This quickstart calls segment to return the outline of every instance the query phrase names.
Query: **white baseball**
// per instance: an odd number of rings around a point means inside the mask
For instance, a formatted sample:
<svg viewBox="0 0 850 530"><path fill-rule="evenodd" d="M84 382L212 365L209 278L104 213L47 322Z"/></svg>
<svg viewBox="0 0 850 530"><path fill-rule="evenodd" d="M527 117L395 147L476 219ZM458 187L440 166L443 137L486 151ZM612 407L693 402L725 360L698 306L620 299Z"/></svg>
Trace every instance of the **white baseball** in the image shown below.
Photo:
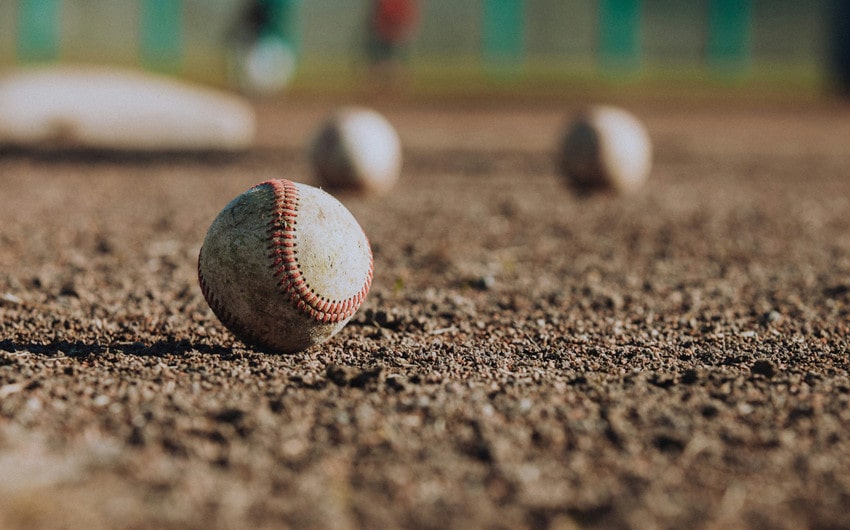
<svg viewBox="0 0 850 530"><path fill-rule="evenodd" d="M290 84L296 70L297 62L295 53L290 45L278 37L271 36L261 38L251 44L241 51L238 58L238 81L243 91L249 94L265 97L272 96L280 92Z"/></svg>
<svg viewBox="0 0 850 530"><path fill-rule="evenodd" d="M376 193L384 193L391 189L398 181L402 163L402 151L401 142L395 129L382 115L373 110L360 107L345 107L332 114L322 125L309 146L309 157L318 179L325 187Z"/></svg>
<svg viewBox="0 0 850 530"><path fill-rule="evenodd" d="M373 272L372 253L366 236L352 214L336 199L320 189L286 180L271 180L259 184L232 200L219 214L209 228L199 255L198 270L200 287L207 302L220 321L242 341L269 352L294 353L325 341L340 330L356 312L370 289Z"/></svg>
<svg viewBox="0 0 850 530"><path fill-rule="evenodd" d="M24 69L6 74L0 80L0 142L29 146L62 146L124 150L240 150L249 147L254 138L255 118L253 109L241 99L209 88L197 86L166 77L123 68L84 66L57 66Z"/></svg>
<svg viewBox="0 0 850 530"><path fill-rule="evenodd" d="M561 172L576 189L583 191L606 189L621 193L628 193L639 189L648 178L651 167L652 149L650 137L643 125L634 115L620 108L609 106L593 106L578 114L568 126L559 150Z"/></svg>

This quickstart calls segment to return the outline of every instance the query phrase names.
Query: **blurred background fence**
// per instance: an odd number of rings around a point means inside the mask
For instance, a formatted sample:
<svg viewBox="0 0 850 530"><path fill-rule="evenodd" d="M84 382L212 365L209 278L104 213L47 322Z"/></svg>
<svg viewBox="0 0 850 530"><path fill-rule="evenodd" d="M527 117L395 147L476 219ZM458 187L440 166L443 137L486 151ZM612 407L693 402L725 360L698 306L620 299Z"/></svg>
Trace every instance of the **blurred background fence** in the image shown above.
<svg viewBox="0 0 850 530"><path fill-rule="evenodd" d="M420 0L420 27L406 60L412 84L423 90L464 91L483 86L536 86L550 89L638 81L661 84L736 86L749 85L813 88L829 79L840 31L835 30L840 0ZM227 84L226 51L249 2L237 0L0 0L0 66L59 61L136 65L216 84ZM266 0L279 11L275 28L299 56L294 89L343 90L356 80L365 59L367 22L371 0Z"/></svg>

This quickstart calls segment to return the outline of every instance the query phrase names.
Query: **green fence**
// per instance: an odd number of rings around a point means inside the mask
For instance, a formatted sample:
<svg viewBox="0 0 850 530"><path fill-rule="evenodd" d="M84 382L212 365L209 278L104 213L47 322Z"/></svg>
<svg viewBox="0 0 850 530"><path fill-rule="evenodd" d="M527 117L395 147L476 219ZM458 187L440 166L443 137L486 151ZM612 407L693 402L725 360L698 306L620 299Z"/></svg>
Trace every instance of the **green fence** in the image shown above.
<svg viewBox="0 0 850 530"><path fill-rule="evenodd" d="M561 79L658 77L669 78L698 74L728 79L780 72L789 77L817 77L824 73L829 47L829 0L524 0L421 0L422 24L410 56L410 68L423 76L456 78L508 73L512 79L535 78ZM224 80L226 47L247 2L236 0L0 0L0 65L65 60L130 64L216 81ZM265 0L276 14L278 31L296 47L300 57L299 75L314 82L349 75L363 58L369 0Z"/></svg>

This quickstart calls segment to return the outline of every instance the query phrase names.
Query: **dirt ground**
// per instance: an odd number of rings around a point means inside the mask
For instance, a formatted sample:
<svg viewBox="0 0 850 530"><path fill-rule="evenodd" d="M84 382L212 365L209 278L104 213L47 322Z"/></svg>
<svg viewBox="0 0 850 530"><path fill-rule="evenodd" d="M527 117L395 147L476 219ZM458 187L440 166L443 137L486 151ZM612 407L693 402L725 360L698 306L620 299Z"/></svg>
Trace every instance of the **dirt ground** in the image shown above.
<svg viewBox="0 0 850 530"><path fill-rule="evenodd" d="M1 151L0 160L0 528L224 528L850 528L850 107L835 104L751 105L630 103L656 141L651 182L635 197L574 196L554 171L553 148L574 102L462 104L410 103L379 107L397 127L406 146L403 180L387 197L339 196L359 220L373 244L376 276L366 303L337 337L300 355L260 354L235 341L209 310L196 283L196 261L202 238L215 215L231 198L268 177L313 183L302 149L333 101L298 101L263 105L257 149L240 156L110 156Z"/></svg>

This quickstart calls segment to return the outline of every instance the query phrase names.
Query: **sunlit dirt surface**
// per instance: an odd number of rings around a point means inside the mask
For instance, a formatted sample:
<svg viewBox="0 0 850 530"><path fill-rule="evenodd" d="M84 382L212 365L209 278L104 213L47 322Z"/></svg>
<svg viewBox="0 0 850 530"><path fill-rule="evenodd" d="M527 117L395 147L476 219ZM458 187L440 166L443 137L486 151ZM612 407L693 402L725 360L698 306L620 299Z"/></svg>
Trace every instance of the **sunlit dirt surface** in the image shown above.
<svg viewBox="0 0 850 530"><path fill-rule="evenodd" d="M648 185L635 196L575 196L556 174L553 151L566 120L581 102L400 103L378 107L397 127L406 147L402 180L387 197L338 196L360 221L373 246L376 272L372 292L350 324L329 342L298 355L278 356L251 351L232 337L206 306L197 283L197 254L208 225L229 200L256 183L274 177L314 183L303 149L333 103L313 100L262 104L257 149L240 156L124 155L3 149L0 161L0 528L457 528L850 527L850 138L850 107L836 104L630 105L645 122L655 142L654 168Z"/></svg>

